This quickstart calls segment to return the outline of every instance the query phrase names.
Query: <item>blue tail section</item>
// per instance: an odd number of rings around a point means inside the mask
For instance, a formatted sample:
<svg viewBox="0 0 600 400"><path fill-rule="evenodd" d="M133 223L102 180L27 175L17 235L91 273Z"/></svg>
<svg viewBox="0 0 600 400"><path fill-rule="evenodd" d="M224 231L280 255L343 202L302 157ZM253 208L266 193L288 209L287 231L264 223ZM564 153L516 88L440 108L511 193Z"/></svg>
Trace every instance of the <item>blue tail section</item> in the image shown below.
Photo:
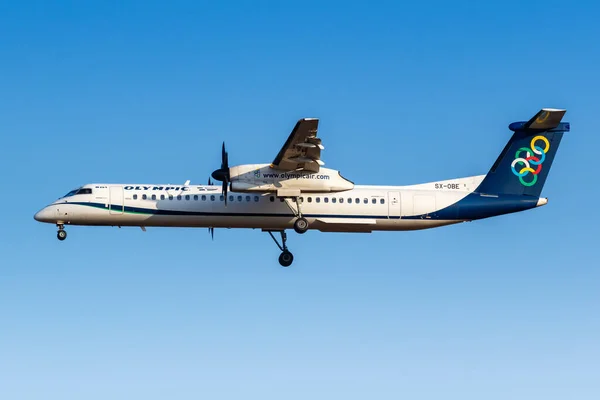
<svg viewBox="0 0 600 400"><path fill-rule="evenodd" d="M501 194L512 195L525 195L535 197L539 197L564 133L570 130L570 123L560 123L566 110L543 109L529 121L512 123L508 127L515 132L480 185L475 192L482 194L497 195Z"/></svg>

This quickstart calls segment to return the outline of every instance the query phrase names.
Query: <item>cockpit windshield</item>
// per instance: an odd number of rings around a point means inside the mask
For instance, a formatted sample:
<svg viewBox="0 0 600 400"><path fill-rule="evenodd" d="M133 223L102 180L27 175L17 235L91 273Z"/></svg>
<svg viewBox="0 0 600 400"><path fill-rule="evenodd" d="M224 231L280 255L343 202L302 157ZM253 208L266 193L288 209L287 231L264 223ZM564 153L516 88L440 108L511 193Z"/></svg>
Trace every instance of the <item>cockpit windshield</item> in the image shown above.
<svg viewBox="0 0 600 400"><path fill-rule="evenodd" d="M81 194L92 194L92 189L90 188L77 188L79 189L75 189L67 193L63 198Z"/></svg>

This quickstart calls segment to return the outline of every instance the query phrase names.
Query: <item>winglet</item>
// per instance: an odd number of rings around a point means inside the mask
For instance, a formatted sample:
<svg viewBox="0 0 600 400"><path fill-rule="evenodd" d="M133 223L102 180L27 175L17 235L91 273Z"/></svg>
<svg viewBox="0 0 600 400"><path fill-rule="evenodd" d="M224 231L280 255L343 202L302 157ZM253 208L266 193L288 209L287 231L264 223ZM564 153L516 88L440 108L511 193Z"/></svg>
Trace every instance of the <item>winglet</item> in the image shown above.
<svg viewBox="0 0 600 400"><path fill-rule="evenodd" d="M554 129L558 127L566 111L567 110L561 109L543 108L532 118L526 122L516 122L509 125L509 129L514 131L525 130L535 130L544 131Z"/></svg>

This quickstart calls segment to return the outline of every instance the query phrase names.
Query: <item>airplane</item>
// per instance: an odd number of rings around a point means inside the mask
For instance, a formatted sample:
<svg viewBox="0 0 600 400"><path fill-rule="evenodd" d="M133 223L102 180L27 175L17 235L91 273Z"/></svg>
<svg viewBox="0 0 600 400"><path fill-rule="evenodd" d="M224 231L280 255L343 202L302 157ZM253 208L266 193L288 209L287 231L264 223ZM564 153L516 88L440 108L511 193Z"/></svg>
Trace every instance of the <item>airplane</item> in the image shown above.
<svg viewBox="0 0 600 400"><path fill-rule="evenodd" d="M287 228L303 235L308 229L326 232L344 232L401 231L427 229L527 210L547 204L548 200L540 195L564 132L570 131L570 123L561 122L566 110L544 108L528 121L510 123L509 128L513 134L487 174L406 186L379 186L357 185L342 176L339 171L323 167L321 138L317 137L318 119L306 118L299 120L272 163L229 166L228 155L223 142L221 154L221 166L211 174L221 185L214 185L209 178L208 185L192 185L189 180L182 184L87 184L69 192L35 214L35 220L58 226L57 238L62 241L66 239L65 225L110 226L155 227L206 227L214 239L214 228L252 228L267 231L280 250L279 263L285 267L291 266L294 258L287 246ZM279 232L281 243L275 236Z"/></svg>

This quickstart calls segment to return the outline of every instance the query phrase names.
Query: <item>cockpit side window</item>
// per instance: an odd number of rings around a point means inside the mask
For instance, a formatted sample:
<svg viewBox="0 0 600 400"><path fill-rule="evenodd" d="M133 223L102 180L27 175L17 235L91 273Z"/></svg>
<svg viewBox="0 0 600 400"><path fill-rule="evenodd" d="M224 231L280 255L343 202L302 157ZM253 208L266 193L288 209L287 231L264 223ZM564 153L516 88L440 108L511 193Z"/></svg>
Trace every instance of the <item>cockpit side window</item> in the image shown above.
<svg viewBox="0 0 600 400"><path fill-rule="evenodd" d="M62 197L69 197L75 195L76 193L79 189L74 189L76 190L72 190Z"/></svg>
<svg viewBox="0 0 600 400"><path fill-rule="evenodd" d="M83 194L92 194L92 188L77 188L79 189L75 189L69 192L65 195L62 197L64 198L76 195Z"/></svg>

